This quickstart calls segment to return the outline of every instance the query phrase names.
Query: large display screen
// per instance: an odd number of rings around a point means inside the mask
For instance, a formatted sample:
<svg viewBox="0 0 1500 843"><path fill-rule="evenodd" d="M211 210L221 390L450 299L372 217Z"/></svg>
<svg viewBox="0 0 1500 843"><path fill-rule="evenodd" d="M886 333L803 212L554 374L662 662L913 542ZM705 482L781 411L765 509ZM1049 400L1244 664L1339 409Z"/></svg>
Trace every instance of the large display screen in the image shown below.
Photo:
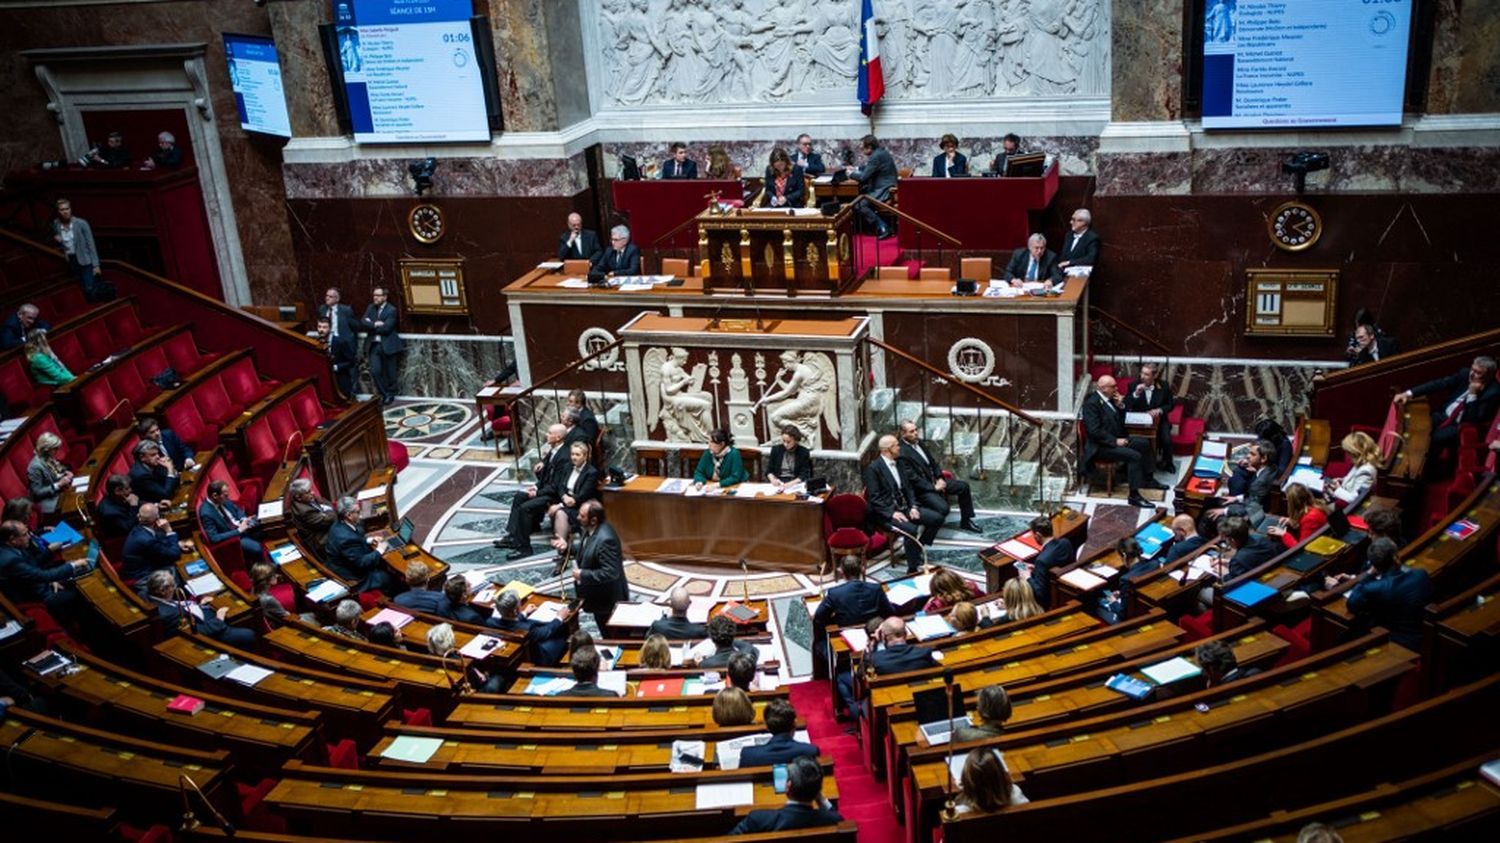
<svg viewBox="0 0 1500 843"><path fill-rule="evenodd" d="M1202 122L1205 129L1286 128L1326 128L1348 126L1395 125L1401 123L1413 0L1204 0Z"/></svg>
<svg viewBox="0 0 1500 843"><path fill-rule="evenodd" d="M343 77L351 124L356 142L383 143L489 141L490 135L481 64L477 59L471 24L472 0L335 0L334 19L337 29L338 61Z"/></svg>
<svg viewBox="0 0 1500 843"><path fill-rule="evenodd" d="M241 126L244 130L290 138L291 132L281 71L274 42L271 38L224 33L224 40L228 72Z"/></svg>

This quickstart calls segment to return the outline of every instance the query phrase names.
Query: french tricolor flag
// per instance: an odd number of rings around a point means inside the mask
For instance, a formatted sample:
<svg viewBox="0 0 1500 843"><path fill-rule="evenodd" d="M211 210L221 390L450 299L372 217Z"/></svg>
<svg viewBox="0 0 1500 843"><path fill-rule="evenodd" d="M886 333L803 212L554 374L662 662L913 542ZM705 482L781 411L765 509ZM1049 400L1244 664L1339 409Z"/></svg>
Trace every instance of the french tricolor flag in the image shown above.
<svg viewBox="0 0 1500 843"><path fill-rule="evenodd" d="M858 78L858 95L862 110L866 115L870 114L875 103L884 95L884 84L872 0L862 0L861 19L861 60Z"/></svg>

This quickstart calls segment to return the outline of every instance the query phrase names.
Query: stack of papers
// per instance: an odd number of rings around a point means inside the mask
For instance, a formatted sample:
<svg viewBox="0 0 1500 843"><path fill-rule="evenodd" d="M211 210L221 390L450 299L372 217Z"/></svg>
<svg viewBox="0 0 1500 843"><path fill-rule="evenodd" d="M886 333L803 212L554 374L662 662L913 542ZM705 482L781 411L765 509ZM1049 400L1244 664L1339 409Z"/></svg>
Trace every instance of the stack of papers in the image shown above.
<svg viewBox="0 0 1500 843"><path fill-rule="evenodd" d="M1292 484L1301 484L1308 489L1315 492L1322 489L1324 474L1322 468L1309 465L1298 465L1283 484L1283 490L1289 489Z"/></svg>
<svg viewBox="0 0 1500 843"><path fill-rule="evenodd" d="M685 492L691 487L691 482L685 478L670 478L662 482L657 489L657 493L668 494L680 494Z"/></svg>
<svg viewBox="0 0 1500 843"><path fill-rule="evenodd" d="M493 636L481 634L475 636L460 649L460 654L471 659L483 659L489 657L494 650L501 647L503 643L501 639Z"/></svg>
<svg viewBox="0 0 1500 843"><path fill-rule="evenodd" d="M928 590L918 585L917 578L907 578L887 584L886 589L888 599L892 605L897 607L921 598L928 596Z"/></svg>
<svg viewBox="0 0 1500 843"><path fill-rule="evenodd" d="M533 677L522 693L529 695L550 696L561 694L573 688L576 683L571 677L557 676L541 677Z"/></svg>
<svg viewBox="0 0 1500 843"><path fill-rule="evenodd" d="M706 748L706 742L699 740L677 740L672 743L670 762L670 771L676 773L693 773L700 772L703 768L702 760L705 756ZM684 756L699 759L697 762L688 760Z"/></svg>
<svg viewBox="0 0 1500 843"><path fill-rule="evenodd" d="M1224 459L1228 457L1228 446L1226 442L1219 440L1205 440L1201 442L1200 455L1213 458Z"/></svg>
<svg viewBox="0 0 1500 843"><path fill-rule="evenodd" d="M1223 474L1226 460L1206 457L1200 455L1195 462L1193 468L1193 476L1200 477L1217 478Z"/></svg>
<svg viewBox="0 0 1500 843"><path fill-rule="evenodd" d="M550 260L541 262L537 266L536 268L551 271L561 270L565 264L561 261Z"/></svg>
<svg viewBox="0 0 1500 843"><path fill-rule="evenodd" d="M581 278L567 278L558 282L557 287L568 289L588 289L589 285L588 280Z"/></svg>
<svg viewBox="0 0 1500 843"><path fill-rule="evenodd" d="M998 544L998 550L1018 561L1027 561L1037 555L1038 550L1017 539L1012 539Z"/></svg>
<svg viewBox="0 0 1500 843"><path fill-rule="evenodd" d="M349 592L343 585L333 580L324 579L317 582L307 590L307 598L314 602L325 603L343 596Z"/></svg>
<svg viewBox="0 0 1500 843"><path fill-rule="evenodd" d="M411 615L405 613L395 609L387 607L383 609L374 616L369 619L370 626L383 622L390 623L395 629L400 629L413 620Z"/></svg>
<svg viewBox="0 0 1500 843"><path fill-rule="evenodd" d="M548 623L559 618L561 611L565 608L565 604L554 601L548 601L537 606L528 616L530 620L536 623Z"/></svg>
<svg viewBox="0 0 1500 843"><path fill-rule="evenodd" d="M622 696L626 695L626 683L627 675L625 671L612 671L601 671L598 675L596 681L597 686L601 688L614 691Z"/></svg>
<svg viewBox="0 0 1500 843"><path fill-rule="evenodd" d="M1156 521L1148 524L1137 533L1135 537L1141 548L1143 558L1153 558L1165 543L1172 538L1172 532L1166 524Z"/></svg>
<svg viewBox="0 0 1500 843"><path fill-rule="evenodd" d="M291 561L298 559L302 557L300 550L294 544L285 544L268 550L269 554L272 561L279 566L284 565Z"/></svg>
<svg viewBox="0 0 1500 843"><path fill-rule="evenodd" d="M254 686L267 677L272 675L273 671L250 664L240 664L223 677L248 686Z"/></svg>
<svg viewBox="0 0 1500 843"><path fill-rule="evenodd" d="M430 738L402 735L394 738L389 746L380 753L380 757L394 761L416 764L426 764L441 746L443 742L441 738Z"/></svg>
<svg viewBox="0 0 1500 843"><path fill-rule="evenodd" d="M1206 575L1213 575L1217 567L1217 555L1206 553L1194 559L1187 568L1187 580L1195 580Z"/></svg>
<svg viewBox="0 0 1500 843"><path fill-rule="evenodd" d="M1183 657L1179 656L1141 669L1141 673L1148 679L1158 685L1163 685L1200 675L1202 671L1197 665Z"/></svg>
<svg viewBox="0 0 1500 843"><path fill-rule="evenodd" d="M356 499L360 501L370 500L376 498L386 495L386 487L382 485L376 487L364 489L357 493Z"/></svg>
<svg viewBox="0 0 1500 843"><path fill-rule="evenodd" d="M608 622L609 626L635 627L646 628L667 614L665 607L650 604L630 603L621 603L616 605L615 609Z"/></svg>
<svg viewBox="0 0 1500 843"><path fill-rule="evenodd" d="M907 630L919 640L924 641L947 636L954 634L954 630L947 620L942 615L932 614L926 614L916 616L907 623Z"/></svg>
<svg viewBox="0 0 1500 843"><path fill-rule="evenodd" d="M187 582L185 588L194 598L200 598L209 595L215 594L224 589L223 583L214 573L210 572L194 578Z"/></svg>
<svg viewBox="0 0 1500 843"><path fill-rule="evenodd" d="M1132 411L1125 414L1124 422L1127 426L1144 427L1150 427L1154 425L1154 420L1149 412L1138 412Z"/></svg>
<svg viewBox="0 0 1500 843"><path fill-rule="evenodd" d="M869 641L869 636L863 628L857 627L840 630L839 634L853 652L862 652L867 648Z"/></svg>
<svg viewBox="0 0 1500 843"><path fill-rule="evenodd" d="M1106 583L1105 579L1082 568L1076 568L1060 575L1059 580L1081 591L1088 591L1102 586Z"/></svg>
<svg viewBox="0 0 1500 843"><path fill-rule="evenodd" d="M86 475L76 475L72 478L71 485L74 491L78 493L82 493L86 491L90 483L91 477Z"/></svg>

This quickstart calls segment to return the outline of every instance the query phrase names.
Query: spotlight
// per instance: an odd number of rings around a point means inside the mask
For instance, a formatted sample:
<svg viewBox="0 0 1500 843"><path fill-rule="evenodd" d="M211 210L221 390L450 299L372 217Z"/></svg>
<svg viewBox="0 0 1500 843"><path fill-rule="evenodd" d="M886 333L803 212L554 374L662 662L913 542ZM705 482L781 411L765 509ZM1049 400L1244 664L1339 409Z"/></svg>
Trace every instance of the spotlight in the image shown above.
<svg viewBox="0 0 1500 843"><path fill-rule="evenodd" d="M1304 193L1306 174L1328 169L1330 165L1330 155L1326 152L1319 152L1302 151L1293 154L1282 163L1282 173L1293 175L1296 194Z"/></svg>
<svg viewBox="0 0 1500 843"><path fill-rule="evenodd" d="M421 196L433 187L433 179L438 163L435 158L430 157L425 159L413 162L408 165L408 170L414 183L414 188L416 195Z"/></svg>

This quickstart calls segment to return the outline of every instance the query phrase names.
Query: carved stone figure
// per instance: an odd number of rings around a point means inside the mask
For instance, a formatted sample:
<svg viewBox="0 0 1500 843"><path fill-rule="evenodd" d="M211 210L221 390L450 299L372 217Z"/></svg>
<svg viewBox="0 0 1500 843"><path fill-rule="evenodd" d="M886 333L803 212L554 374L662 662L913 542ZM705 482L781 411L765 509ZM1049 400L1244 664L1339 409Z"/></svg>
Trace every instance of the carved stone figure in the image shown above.
<svg viewBox="0 0 1500 843"><path fill-rule="evenodd" d="M703 389L708 367L704 362L694 365L690 373L687 367L689 353L681 347L673 347L670 351L660 348L649 349L643 357L642 372L646 387L648 418L661 420L668 441L705 442L713 425L714 396Z"/></svg>
<svg viewBox="0 0 1500 843"><path fill-rule="evenodd" d="M814 443L821 441L821 426L824 422L835 437L840 435L837 408L836 374L833 362L826 354L814 352L805 354L790 349L780 355L782 367L768 389L756 404L756 409L763 405L769 409L768 434L772 440L784 426L792 425L801 430L806 441Z"/></svg>

